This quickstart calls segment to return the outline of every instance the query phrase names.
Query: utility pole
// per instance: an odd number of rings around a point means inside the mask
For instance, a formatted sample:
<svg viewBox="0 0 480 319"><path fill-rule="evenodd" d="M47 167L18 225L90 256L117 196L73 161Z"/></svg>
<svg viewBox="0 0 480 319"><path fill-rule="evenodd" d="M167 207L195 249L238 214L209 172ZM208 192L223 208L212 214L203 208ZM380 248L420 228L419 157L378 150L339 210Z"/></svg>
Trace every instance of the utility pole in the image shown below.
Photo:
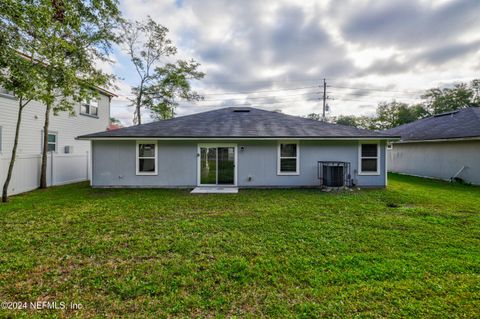
<svg viewBox="0 0 480 319"><path fill-rule="evenodd" d="M327 98L326 91L327 83L326 85L326 80L324 77L323 82L323 106L322 121L325 121L326 115L326 102Z"/></svg>

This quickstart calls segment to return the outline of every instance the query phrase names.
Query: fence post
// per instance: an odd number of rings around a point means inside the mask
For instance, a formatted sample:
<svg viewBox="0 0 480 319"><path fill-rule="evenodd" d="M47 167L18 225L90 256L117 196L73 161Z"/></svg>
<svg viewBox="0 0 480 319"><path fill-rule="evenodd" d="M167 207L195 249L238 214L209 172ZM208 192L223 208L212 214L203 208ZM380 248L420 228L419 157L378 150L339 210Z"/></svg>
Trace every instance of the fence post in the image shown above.
<svg viewBox="0 0 480 319"><path fill-rule="evenodd" d="M89 151L86 151L86 179L89 180Z"/></svg>
<svg viewBox="0 0 480 319"><path fill-rule="evenodd" d="M54 160L54 156L53 152L50 152L51 162L51 181L50 186L53 186L54 184L54 162L53 164Z"/></svg>

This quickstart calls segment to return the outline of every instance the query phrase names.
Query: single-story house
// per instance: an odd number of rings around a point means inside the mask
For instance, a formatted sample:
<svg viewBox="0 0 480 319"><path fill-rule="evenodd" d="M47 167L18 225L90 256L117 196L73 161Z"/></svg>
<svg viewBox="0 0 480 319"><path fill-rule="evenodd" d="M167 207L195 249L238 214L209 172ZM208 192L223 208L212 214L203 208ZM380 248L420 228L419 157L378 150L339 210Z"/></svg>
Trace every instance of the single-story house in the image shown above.
<svg viewBox="0 0 480 319"><path fill-rule="evenodd" d="M387 152L387 164L389 171L448 180L458 178L473 184L480 184L480 107L470 107L437 115L410 123L385 131L387 133L401 136L400 140L392 143Z"/></svg>
<svg viewBox="0 0 480 319"><path fill-rule="evenodd" d="M387 186L386 163L386 145L393 137L387 134L323 122L250 107L226 108L98 133L79 136L80 140L90 140L92 152L92 187L174 187L191 188L199 186L263 187L293 187L340 186L383 187Z"/></svg>

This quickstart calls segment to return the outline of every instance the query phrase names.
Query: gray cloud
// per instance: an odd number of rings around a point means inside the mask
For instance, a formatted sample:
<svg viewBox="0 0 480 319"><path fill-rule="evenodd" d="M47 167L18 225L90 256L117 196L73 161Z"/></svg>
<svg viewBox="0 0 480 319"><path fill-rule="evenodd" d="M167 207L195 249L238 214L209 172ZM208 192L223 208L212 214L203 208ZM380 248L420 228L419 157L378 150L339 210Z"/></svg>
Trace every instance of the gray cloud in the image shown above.
<svg viewBox="0 0 480 319"><path fill-rule="evenodd" d="M385 59L378 59L373 61L370 66L357 72L356 75L360 77L374 74L377 75L387 75L396 74L404 72L413 67L412 63L404 62L399 62L396 57L392 57Z"/></svg>
<svg viewBox="0 0 480 319"><path fill-rule="evenodd" d="M348 40L361 43L365 45L378 45L383 46L392 45L398 47L413 47L418 46L422 47L435 43L439 43L454 39L467 30L480 27L480 2L476 0L465 0L453 1L436 7L417 1L385 1L371 2L358 6L352 6L350 13L344 16L342 26L343 35Z"/></svg>
<svg viewBox="0 0 480 319"><path fill-rule="evenodd" d="M229 30L225 33L236 34L227 41L213 42L208 38L202 40L196 50L199 55L200 60L216 64L218 68L208 73L206 81L222 83L223 89L230 90L260 89L274 86L274 81L263 79L260 71L267 70L271 71L280 70L282 75L276 77L291 81L304 80L318 80L326 76L330 77L347 75L352 72L353 65L347 58L345 48L335 43L320 23L318 17L312 17L303 7L291 5L281 7L272 13L275 23L267 24L258 16L262 6L253 2L246 2L250 4L236 12L235 17L242 11L245 15L235 21ZM241 82L248 78L250 82Z"/></svg>
<svg viewBox="0 0 480 319"><path fill-rule="evenodd" d="M465 55L466 55L480 51L480 40L468 43L464 43L444 44L438 47L430 48L418 56L418 58L429 63L438 65L456 59L460 58Z"/></svg>
<svg viewBox="0 0 480 319"><path fill-rule="evenodd" d="M435 86L440 81L467 79L478 76L479 61L475 58L480 42L480 0L459 0L438 4L433 1L400 0L378 1L336 0L327 5L323 2L305 2L290 0L259 1L189 0L164 1L150 0L126 0L121 6L128 16L140 19L153 12L156 20L169 28L181 55L194 58L201 63L206 76L203 80L195 83L195 87L199 92L212 93L266 90L321 85L324 76L331 83L357 88L384 88L388 90L420 90ZM264 94L219 95L212 102L182 103L178 109L180 115L226 106L245 103L269 109L281 109L292 114L306 114L319 108L318 99L320 95L286 96L297 91L279 92ZM328 102L336 114L366 113L386 95L396 97L396 92L383 93L360 90L339 90L332 87L332 96L339 98ZM129 112L120 112L123 119ZM255 99L259 96L269 96L263 99Z"/></svg>

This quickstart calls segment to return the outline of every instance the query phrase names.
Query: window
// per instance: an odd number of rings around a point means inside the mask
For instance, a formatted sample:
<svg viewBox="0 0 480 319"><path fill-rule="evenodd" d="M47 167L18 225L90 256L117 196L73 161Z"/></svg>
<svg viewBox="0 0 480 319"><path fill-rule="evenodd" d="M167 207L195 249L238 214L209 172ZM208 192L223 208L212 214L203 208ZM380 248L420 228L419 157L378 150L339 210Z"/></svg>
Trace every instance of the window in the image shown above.
<svg viewBox="0 0 480 319"><path fill-rule="evenodd" d="M47 136L48 142L47 140L48 144L47 144L48 146L47 151L50 152L56 152L57 150L57 134L55 133L48 133L48 138Z"/></svg>
<svg viewBox="0 0 480 319"><path fill-rule="evenodd" d="M359 172L360 175L379 175L379 143L360 143L359 156L360 160L359 167L360 165Z"/></svg>
<svg viewBox="0 0 480 319"><path fill-rule="evenodd" d="M136 175L157 175L157 146L156 142L137 142L136 149L136 154L137 158L136 163Z"/></svg>
<svg viewBox="0 0 480 319"><path fill-rule="evenodd" d="M80 113L84 115L98 116L98 99L94 98L90 98L92 99L87 99L82 102L81 107Z"/></svg>
<svg viewBox="0 0 480 319"><path fill-rule="evenodd" d="M291 143L285 142L287 143L279 143L278 148L278 152L277 175L299 175L299 162L298 158L299 148L299 144L296 142L289 142Z"/></svg>

